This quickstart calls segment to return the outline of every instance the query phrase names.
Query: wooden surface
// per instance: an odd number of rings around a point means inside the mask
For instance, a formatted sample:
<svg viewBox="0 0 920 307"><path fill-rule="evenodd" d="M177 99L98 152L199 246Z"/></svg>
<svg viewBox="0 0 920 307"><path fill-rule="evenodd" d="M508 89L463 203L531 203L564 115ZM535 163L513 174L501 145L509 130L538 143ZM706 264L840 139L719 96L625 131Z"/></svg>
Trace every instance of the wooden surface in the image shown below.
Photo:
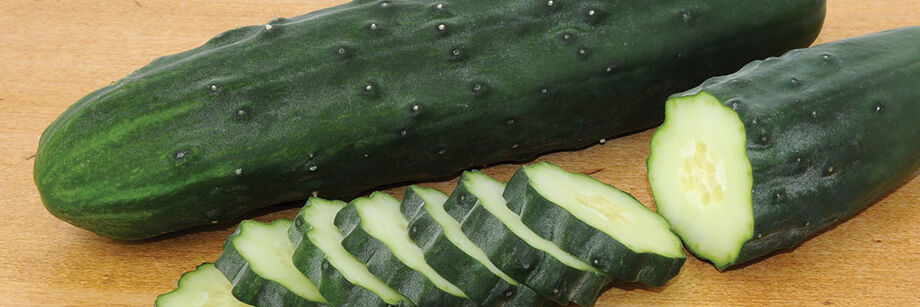
<svg viewBox="0 0 920 307"><path fill-rule="evenodd" d="M218 33L238 25L261 24L275 17L294 16L336 4L342 0L204 0L182 1L138 0L0 0L0 237L0 306L55 305L151 305L156 295L172 290L180 274L205 261L214 261L220 253L222 242L233 227L183 235L151 242L128 244L104 239L55 219L44 210L32 179L32 165L40 133L53 120L78 98L128 74L157 57L196 47ZM920 179L915 179L853 219L809 241L797 249L736 270L721 272L690 256L681 274L661 290L623 285L605 292L598 306L619 305L920 305ZM646 178L645 160L650 132L644 132L581 151L549 155L544 158L573 171L599 171L593 176L631 192L646 204L654 205ZM833 0L829 2L828 18L819 43L920 22L920 0ZM504 164L485 171L506 180L516 167ZM294 208L263 216L259 220L295 216ZM430 184L449 192L454 181Z"/></svg>

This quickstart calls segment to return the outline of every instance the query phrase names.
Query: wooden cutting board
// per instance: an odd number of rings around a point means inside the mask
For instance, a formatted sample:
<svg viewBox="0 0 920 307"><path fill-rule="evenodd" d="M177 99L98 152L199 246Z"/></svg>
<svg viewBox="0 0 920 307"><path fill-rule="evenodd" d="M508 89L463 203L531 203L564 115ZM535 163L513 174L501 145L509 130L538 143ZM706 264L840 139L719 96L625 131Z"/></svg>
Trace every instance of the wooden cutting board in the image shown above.
<svg viewBox="0 0 920 307"><path fill-rule="evenodd" d="M0 306L55 305L151 305L158 294L172 290L179 276L200 263L217 259L224 239L232 230L232 226L140 243L125 243L104 239L55 219L44 210L32 179L32 166L39 135L50 122L80 97L126 75L155 58L196 47L218 33L236 26L263 23L273 18L294 16L343 2L339 0L203 0L181 1L141 0L5 0L0 3ZM735 270L721 272L691 256L680 275L661 289L622 284L605 292L597 306L626 305L920 305L920 179L915 179L853 219L807 242L799 248ZM580 151L553 154L541 158L575 171L592 172L597 178L629 191L649 206L653 206L645 168L650 132L643 132ZM827 22L818 42L826 42L920 22L920 0L834 0L829 2ZM484 171L501 179L509 178L516 165L500 165ZM256 217L265 221L295 215L295 208ZM428 184L449 192L455 180ZM389 190L398 195L402 188Z"/></svg>

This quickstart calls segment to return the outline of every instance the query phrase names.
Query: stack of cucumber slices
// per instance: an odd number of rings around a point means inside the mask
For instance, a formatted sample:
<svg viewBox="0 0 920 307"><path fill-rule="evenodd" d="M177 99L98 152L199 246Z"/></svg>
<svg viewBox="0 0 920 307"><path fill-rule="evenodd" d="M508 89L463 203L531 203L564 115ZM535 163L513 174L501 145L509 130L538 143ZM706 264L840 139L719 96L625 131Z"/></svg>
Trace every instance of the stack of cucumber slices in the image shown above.
<svg viewBox="0 0 920 307"><path fill-rule="evenodd" d="M227 306L232 304L266 306L467 306L543 306L576 304L590 307L614 278L660 287L677 274L685 259L680 241L663 217L650 210L629 194L587 176L568 172L552 164L544 162L521 168L506 184L477 171L464 172L454 192L449 196L435 189L410 186L401 201L380 191L347 203L315 197L309 199L294 221L282 219L269 224L245 220L225 242L223 255L213 264L204 264L180 278L178 289L157 298L156 306Z"/></svg>

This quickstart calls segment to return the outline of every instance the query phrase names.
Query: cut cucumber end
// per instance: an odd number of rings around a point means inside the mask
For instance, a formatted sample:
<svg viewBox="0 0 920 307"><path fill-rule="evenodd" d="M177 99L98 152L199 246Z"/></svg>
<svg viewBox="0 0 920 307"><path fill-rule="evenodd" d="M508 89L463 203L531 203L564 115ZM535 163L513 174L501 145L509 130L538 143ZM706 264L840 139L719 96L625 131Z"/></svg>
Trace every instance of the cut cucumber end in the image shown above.
<svg viewBox="0 0 920 307"><path fill-rule="evenodd" d="M405 297L382 281L369 271L366 264L361 262L344 248L341 243L345 237L334 223L337 213L347 205L345 202L314 197L309 199L298 218L303 218L310 226L307 236L311 243L321 250L330 264L344 276L351 283L364 288L376 294L386 303L393 305L409 301Z"/></svg>
<svg viewBox="0 0 920 307"><path fill-rule="evenodd" d="M563 208L579 220L592 227L607 234L636 253L652 253L672 258L684 258L681 241L670 229L668 222L663 218L646 207L631 195L586 175L568 172L550 163L545 162L523 167L534 190L547 200Z"/></svg>
<svg viewBox="0 0 920 307"><path fill-rule="evenodd" d="M712 262L721 270L735 262L744 243L752 238L754 225L752 203L752 168L747 156L745 127L738 114L708 93L701 92L697 95L670 98L666 104L666 120L653 136L650 147L651 153L648 159L648 174L651 187L660 214L665 217L675 232L682 238L688 249L696 255Z"/></svg>
<svg viewBox="0 0 920 307"><path fill-rule="evenodd" d="M241 221L239 234L233 239L233 245L241 256L249 263L249 267L258 275L283 285L289 290L304 299L315 302L326 303L315 285L295 267L292 260L295 247L289 238L288 231L293 223L286 219L280 219L270 224L266 224L251 220Z"/></svg>
<svg viewBox="0 0 920 307"><path fill-rule="evenodd" d="M161 295L156 299L155 306L160 307L211 307L234 306L251 306L237 300L232 294L232 285L220 271L211 263L206 263L197 267L195 271L185 273L180 279L176 290Z"/></svg>

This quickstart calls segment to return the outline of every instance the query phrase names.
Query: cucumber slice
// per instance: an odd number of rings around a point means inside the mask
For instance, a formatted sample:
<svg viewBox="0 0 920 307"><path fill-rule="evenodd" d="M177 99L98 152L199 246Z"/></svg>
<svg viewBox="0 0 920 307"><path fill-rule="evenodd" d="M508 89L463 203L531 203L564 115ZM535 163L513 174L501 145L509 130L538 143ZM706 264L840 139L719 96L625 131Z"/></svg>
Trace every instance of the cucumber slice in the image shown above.
<svg viewBox="0 0 920 307"><path fill-rule="evenodd" d="M294 246L288 236L288 231L293 223L286 219L279 219L270 224L249 220L242 221L234 233L229 236L225 243L223 252L214 265L233 283L233 295L245 303L260 306L270 305L317 306L327 303L313 283L296 269L292 261Z"/></svg>
<svg viewBox="0 0 920 307"><path fill-rule="evenodd" d="M500 269L514 279L523 283L535 291L559 304L564 305L574 302L583 306L592 306L603 288L611 282L611 277L571 254L562 250L553 242L543 239L524 224L517 215L508 208L502 194L506 185L478 171L463 172L457 187L453 192L445 206L445 210L456 220L460 222L462 231L486 253L491 261Z"/></svg>
<svg viewBox="0 0 920 307"><path fill-rule="evenodd" d="M546 161L530 166L526 166L517 171L509 182L503 194L511 211L520 216L520 220L541 237L551 241L560 248L612 276L629 281L637 281L656 286L661 286L677 274L685 260L680 239L672 232L666 220L647 208L631 195L588 176L568 172Z"/></svg>
<svg viewBox="0 0 920 307"><path fill-rule="evenodd" d="M155 302L155 307L238 307L251 306L236 299L232 294L232 285L222 273L211 263L205 263L200 265L193 271L188 272L182 275L178 282L178 287L172 291L158 296Z"/></svg>
<svg viewBox="0 0 920 307"><path fill-rule="evenodd" d="M341 243L344 237L334 223L336 214L348 204L340 201L333 201L312 197L298 214L289 232L290 238L296 247L293 257L294 266L316 284L321 294L332 306L383 306L404 304L408 302L406 298L368 271L367 266L345 250Z"/></svg>
<svg viewBox="0 0 920 307"><path fill-rule="evenodd" d="M666 120L653 137L648 165L650 183L661 212L693 253L723 269L797 246L810 237L854 215L899 186L920 167L920 111L920 27L907 27L792 51L780 57L752 62L734 74L710 79L694 89L673 96L666 104Z"/></svg>
<svg viewBox="0 0 920 307"><path fill-rule="evenodd" d="M450 216L444 208L444 204L449 199L447 195L435 189L412 186L406 190L401 206L401 210L405 216L410 217L410 238L424 250L426 260L436 271L462 290L472 301L485 306L542 306L546 300L527 286L521 284L503 272L490 261L484 251L468 238L464 233L459 222Z"/></svg>
<svg viewBox="0 0 920 307"><path fill-rule="evenodd" d="M354 200L336 216L336 224L345 236L341 245L360 261L366 263L369 271L402 294L417 306L458 306L475 304L467 299L465 293L436 272L425 260L424 252L409 238L408 221L400 211L400 202L386 193L376 192L369 197L363 197Z"/></svg>
<svg viewBox="0 0 920 307"><path fill-rule="evenodd" d="M659 211L670 223L693 253L722 267L737 258L742 245L752 237L754 230L754 221L751 203L752 171L746 152L746 140L744 126L737 114L728 107L723 106L715 97L705 93L697 96L672 99L666 106L668 118L665 124L656 132L651 146L653 150L648 160L649 178Z"/></svg>

